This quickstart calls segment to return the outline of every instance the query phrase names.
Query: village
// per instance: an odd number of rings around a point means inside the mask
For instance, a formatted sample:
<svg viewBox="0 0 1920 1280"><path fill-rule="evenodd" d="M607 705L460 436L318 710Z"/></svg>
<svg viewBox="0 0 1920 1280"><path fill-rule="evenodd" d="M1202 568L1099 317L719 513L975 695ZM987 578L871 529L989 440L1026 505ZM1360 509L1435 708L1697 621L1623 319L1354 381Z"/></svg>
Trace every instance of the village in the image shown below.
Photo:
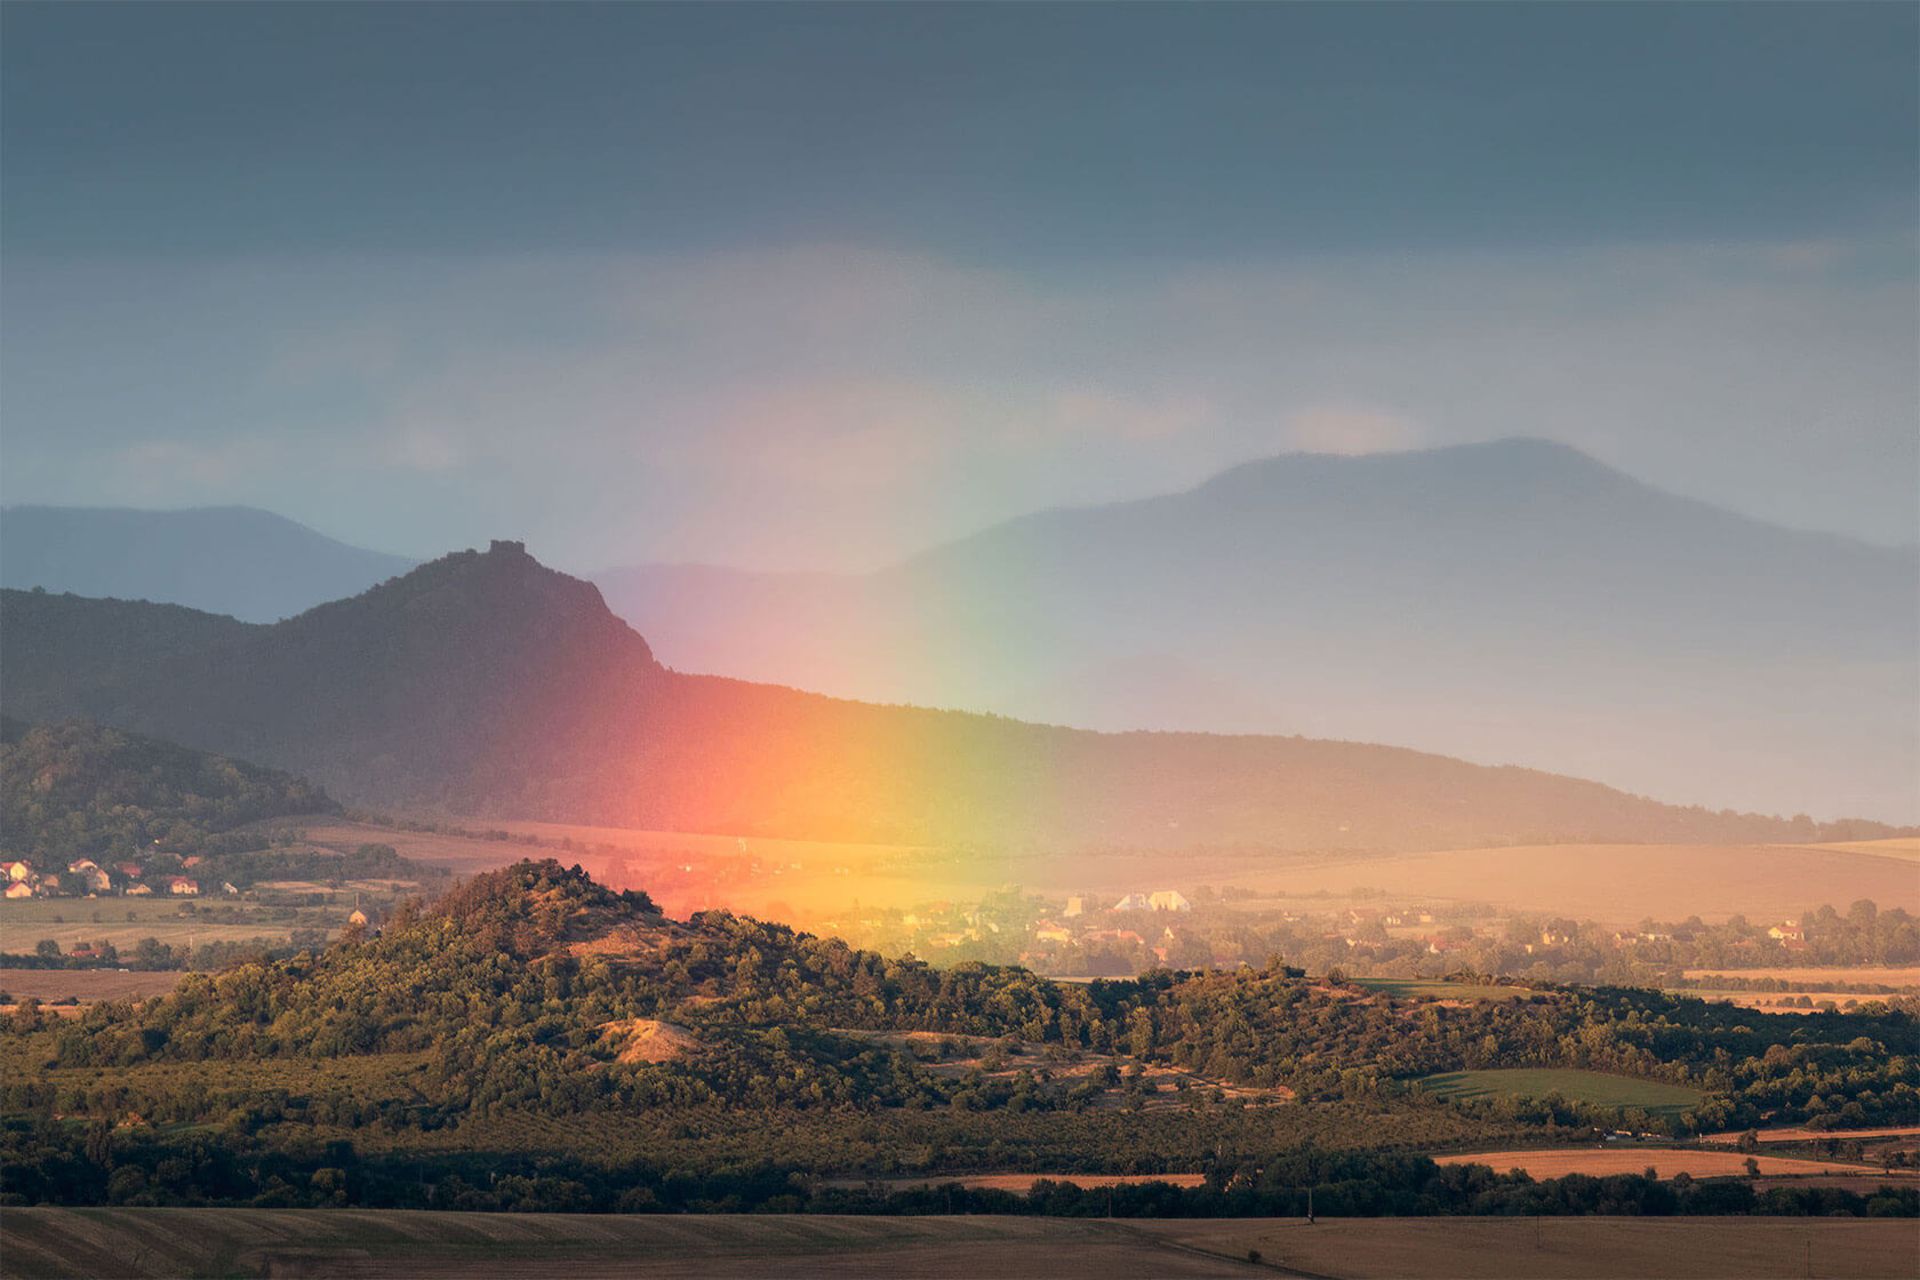
<svg viewBox="0 0 1920 1280"><path fill-rule="evenodd" d="M199 866L205 859L195 854L184 857L157 853L146 862L127 860L102 865L88 856L69 860L58 870L17 859L0 864L5 876L4 896L8 899L37 898L146 897L150 896L197 897L204 892L200 880L181 873ZM241 890L224 880L214 887L217 892L236 897Z"/></svg>

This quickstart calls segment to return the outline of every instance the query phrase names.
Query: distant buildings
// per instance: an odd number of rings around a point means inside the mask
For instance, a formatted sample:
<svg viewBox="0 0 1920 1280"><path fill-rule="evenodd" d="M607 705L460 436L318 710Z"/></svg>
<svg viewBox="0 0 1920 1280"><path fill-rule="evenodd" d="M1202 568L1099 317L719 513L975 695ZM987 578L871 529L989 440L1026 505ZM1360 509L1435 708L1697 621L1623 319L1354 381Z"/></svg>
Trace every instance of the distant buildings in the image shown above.
<svg viewBox="0 0 1920 1280"><path fill-rule="evenodd" d="M166 879L165 886L169 893L178 896L198 896L201 891L198 882L186 877L174 876Z"/></svg>
<svg viewBox="0 0 1920 1280"><path fill-rule="evenodd" d="M29 881L33 875L33 869L27 862L15 860L5 863L2 868L9 882L16 883Z"/></svg>
<svg viewBox="0 0 1920 1280"><path fill-rule="evenodd" d="M1188 912L1192 909L1191 902L1175 890L1160 890L1149 895L1136 892L1128 894L1115 904L1112 910L1121 912L1146 911Z"/></svg>
<svg viewBox="0 0 1920 1280"><path fill-rule="evenodd" d="M33 896L34 890L32 886L24 880L11 880L7 883L4 893L7 899L27 898Z"/></svg>

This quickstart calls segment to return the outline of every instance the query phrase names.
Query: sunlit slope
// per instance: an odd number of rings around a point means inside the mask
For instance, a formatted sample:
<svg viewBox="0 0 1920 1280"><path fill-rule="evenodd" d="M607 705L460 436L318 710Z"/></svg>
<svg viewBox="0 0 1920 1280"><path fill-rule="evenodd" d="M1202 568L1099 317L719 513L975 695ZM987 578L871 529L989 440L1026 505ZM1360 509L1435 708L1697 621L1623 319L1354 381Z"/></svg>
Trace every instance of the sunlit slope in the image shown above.
<svg viewBox="0 0 1920 1280"><path fill-rule="evenodd" d="M1890 834L1867 823L1832 828L1659 804L1593 783L1520 768L1488 768L1406 749L1301 738L1160 733L1103 734L970 714L868 704L663 668L642 638L609 612L593 586L541 567L518 544L498 543L489 552L458 552L349 600L334 602L273 626L222 631L202 650L123 658L109 636L73 653L37 652L15 667L13 637L37 635L47 598L11 591L3 602L11 657L0 671L0 702L102 720L300 772L359 804L645 828L910 844L970 842L1051 850L1103 845L1182 848L1223 842L1306 849L1417 849L1521 842L1854 839Z"/></svg>

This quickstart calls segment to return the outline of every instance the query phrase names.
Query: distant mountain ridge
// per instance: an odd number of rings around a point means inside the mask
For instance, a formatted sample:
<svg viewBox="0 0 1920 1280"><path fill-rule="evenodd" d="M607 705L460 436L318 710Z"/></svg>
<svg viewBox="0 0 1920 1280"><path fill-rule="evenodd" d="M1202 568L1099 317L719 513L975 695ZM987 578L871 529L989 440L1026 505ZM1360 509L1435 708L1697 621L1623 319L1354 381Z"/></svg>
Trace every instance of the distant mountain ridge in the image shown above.
<svg viewBox="0 0 1920 1280"><path fill-rule="evenodd" d="M168 510L11 505L0 509L0 585L90 596L176 603L253 622L270 622L359 591L415 567L416 560L343 544L296 522L260 509L234 506Z"/></svg>
<svg viewBox="0 0 1920 1280"><path fill-rule="evenodd" d="M0 705L11 715L44 719L76 715L298 772L347 801L463 813L742 834L1056 848L1101 845L1164 848L1226 842L1289 848L1438 848L1523 841L1812 839L1812 823L1675 808L1584 781L1524 769L1484 767L1404 749L1311 739L1166 733L1099 734L973 714L865 704L742 681L681 674L659 664L647 642L608 610L595 586L540 566L519 543L497 542L486 552L457 552L363 593L270 626L251 626L160 607L14 591L0 593L9 660L0 666ZM163 644L127 620L150 613Z"/></svg>
<svg viewBox="0 0 1920 1280"><path fill-rule="evenodd" d="M1295 454L1238 466L1185 493L1023 516L868 575L766 574L684 565L644 566L595 574L613 609L643 629L668 663L873 700L961 707L1104 729L1151 728L1314 735L1401 743L1488 762L1525 761L1653 794L1769 811L1863 812L1920 821L1920 552L1776 527L1650 487L1562 444L1519 440L1365 457Z"/></svg>

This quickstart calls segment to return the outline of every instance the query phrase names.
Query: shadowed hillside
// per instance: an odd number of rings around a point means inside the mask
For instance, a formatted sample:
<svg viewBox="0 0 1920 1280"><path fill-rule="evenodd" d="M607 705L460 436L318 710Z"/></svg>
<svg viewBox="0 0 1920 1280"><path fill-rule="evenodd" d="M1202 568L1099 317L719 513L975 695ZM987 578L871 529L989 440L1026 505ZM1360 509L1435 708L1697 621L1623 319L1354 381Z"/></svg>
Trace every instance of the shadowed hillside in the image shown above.
<svg viewBox="0 0 1920 1280"><path fill-rule="evenodd" d="M266 628L207 627L205 648L154 652L137 639L48 652L34 647L80 606L63 598L9 591L3 605L9 644L30 652L0 669L0 699L40 716L79 715L297 771L349 800L385 805L683 830L828 838L1182 847L1205 841L1292 847L1425 848L1515 842L1805 839L1806 831L1777 820L1670 807L1587 782L1519 768L1488 768L1403 749L1313 739L1168 733L1101 734L970 714L865 704L747 682L673 672L657 663L646 641L608 611L594 586L541 567L518 543L495 543L488 552L458 552L360 595Z"/></svg>

